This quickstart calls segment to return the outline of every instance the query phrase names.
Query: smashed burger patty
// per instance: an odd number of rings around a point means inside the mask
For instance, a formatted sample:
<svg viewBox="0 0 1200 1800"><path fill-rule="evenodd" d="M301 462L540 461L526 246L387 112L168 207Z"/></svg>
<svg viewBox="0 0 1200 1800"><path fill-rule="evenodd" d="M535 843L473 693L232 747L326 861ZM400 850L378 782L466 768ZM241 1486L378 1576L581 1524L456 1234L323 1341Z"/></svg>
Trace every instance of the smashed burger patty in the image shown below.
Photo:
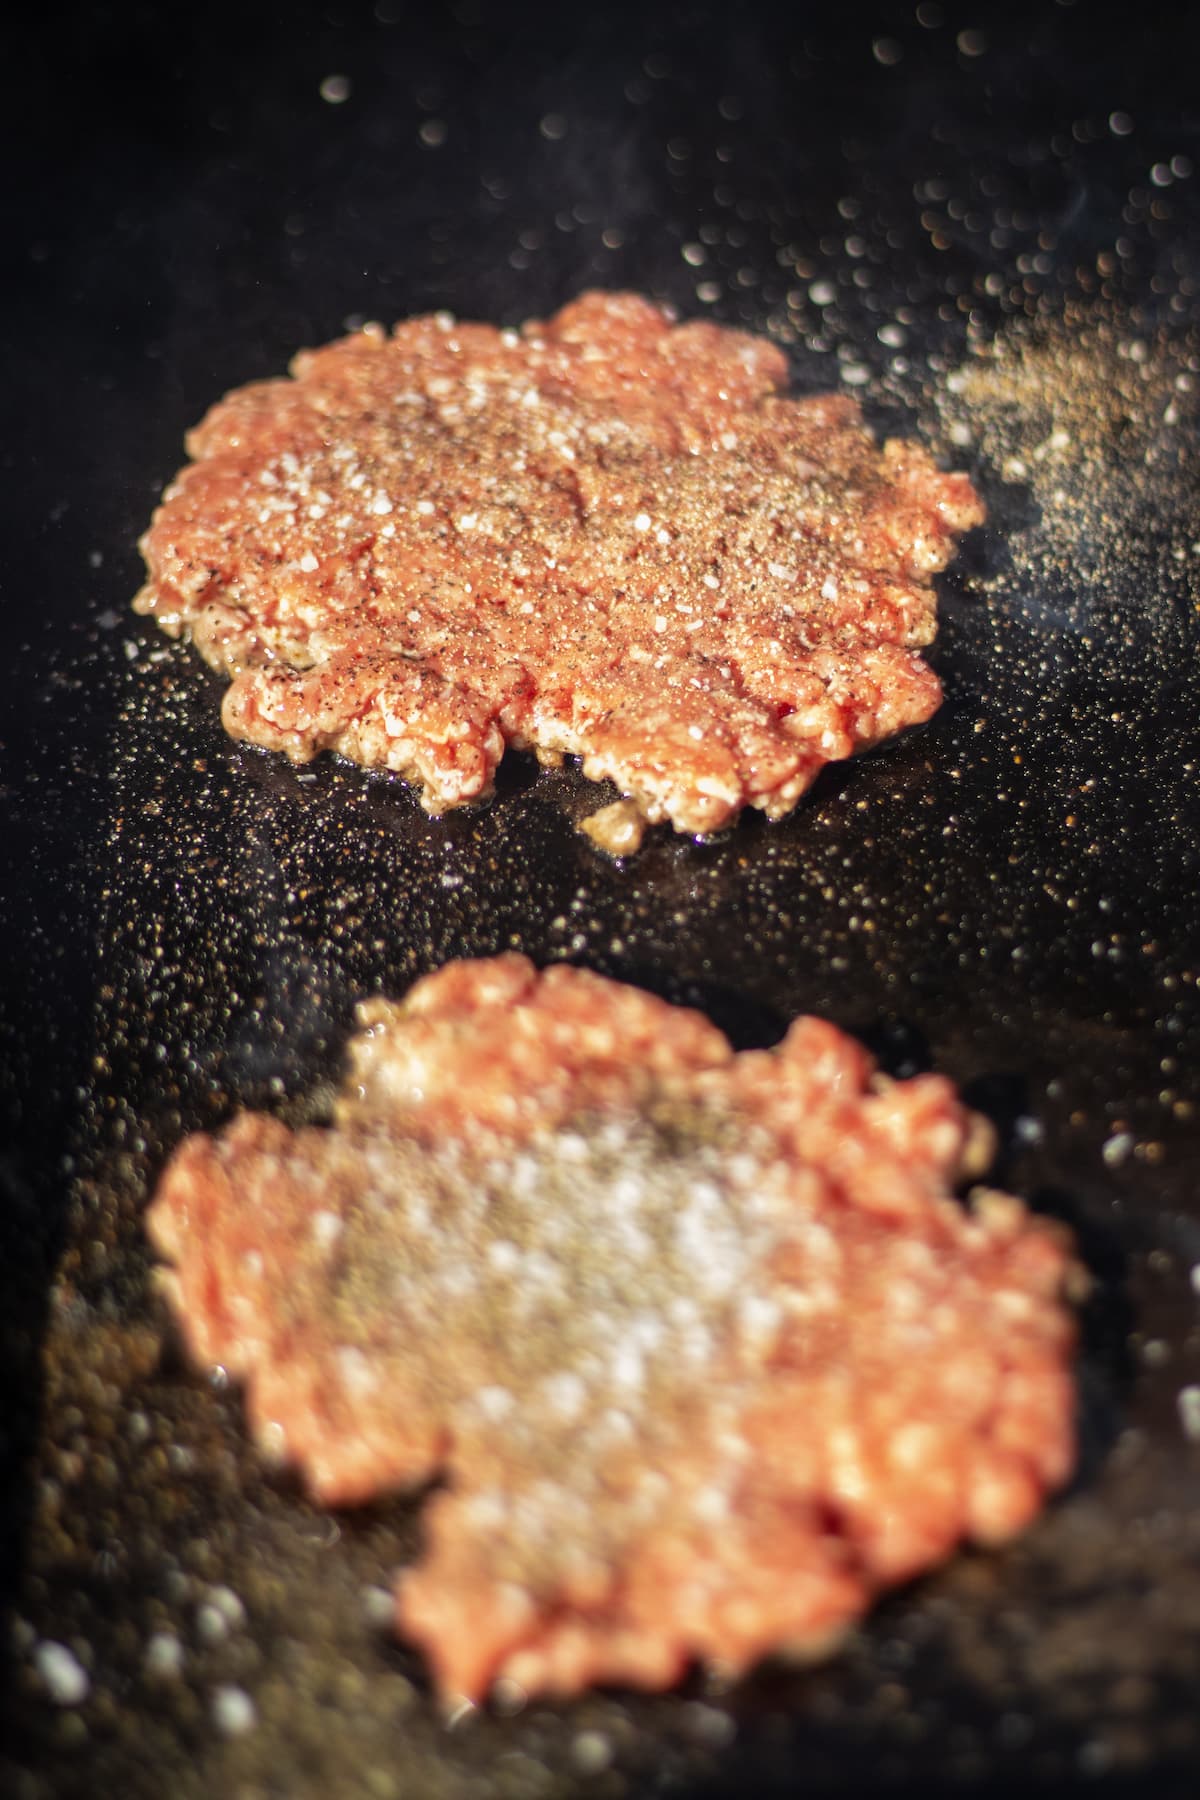
<svg viewBox="0 0 1200 1800"><path fill-rule="evenodd" d="M576 753L591 779L610 778L633 803L625 812L694 833L720 828L747 804L779 817L791 808L822 767L932 715L942 689L917 652L935 636L933 577L951 558L956 534L982 521L982 506L965 474L941 474L918 444L893 440L878 448L850 397L784 398L787 358L772 343L702 321L678 325L637 295L588 293L546 322L507 332L438 314L398 324L390 338L378 325L295 359L292 376L234 390L187 439L194 462L177 476L142 543L150 577L134 604L232 678L222 712L229 733L305 761L323 749L404 775L434 814L487 795L506 744L534 749L545 763Z"/></svg>
<svg viewBox="0 0 1200 1800"><path fill-rule="evenodd" d="M939 1076L887 1082L859 1045L817 1019L799 1019L777 1050L738 1054L704 1017L587 972L511 956L453 964L417 984L404 1003L365 1002L331 1126L291 1131L269 1116L244 1113L219 1137L190 1137L168 1165L148 1220L193 1355L242 1378L253 1431L269 1453L300 1465L315 1496L339 1505L445 1478L425 1506L425 1554L398 1581L397 1628L424 1648L443 1693L480 1698L498 1678L566 1693L598 1680L667 1686L697 1657L737 1671L769 1651L817 1652L862 1612L876 1591L934 1563L963 1538L994 1544L1024 1527L1073 1464L1072 1320L1060 1297L1073 1265L1061 1233L1004 1194L981 1193L966 1211L948 1189L979 1164L981 1126Z"/></svg>

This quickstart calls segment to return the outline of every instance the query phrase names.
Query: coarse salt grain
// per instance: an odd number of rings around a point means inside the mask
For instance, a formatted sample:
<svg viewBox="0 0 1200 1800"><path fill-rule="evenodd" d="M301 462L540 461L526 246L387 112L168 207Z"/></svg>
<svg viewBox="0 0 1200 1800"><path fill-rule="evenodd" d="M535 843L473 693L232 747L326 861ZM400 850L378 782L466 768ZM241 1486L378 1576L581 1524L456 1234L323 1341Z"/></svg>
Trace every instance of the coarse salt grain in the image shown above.
<svg viewBox="0 0 1200 1800"><path fill-rule="evenodd" d="M1101 1151L1102 1159L1108 1167L1118 1167L1126 1161L1134 1148L1134 1136L1127 1132L1119 1132L1110 1137L1104 1144Z"/></svg>
<svg viewBox="0 0 1200 1800"><path fill-rule="evenodd" d="M50 1639L38 1644L34 1652L34 1660L40 1677L50 1699L57 1705L65 1707L78 1706L88 1697L91 1685L90 1676L74 1653L64 1644Z"/></svg>
<svg viewBox="0 0 1200 1800"><path fill-rule="evenodd" d="M577 1734L571 1745L571 1760L576 1770L583 1775L599 1774L610 1767L614 1754L611 1739L596 1730L586 1730Z"/></svg>
<svg viewBox="0 0 1200 1800"><path fill-rule="evenodd" d="M236 1737L248 1733L257 1724L257 1712L252 1700L242 1687L225 1683L214 1690L211 1703L211 1713L215 1727L223 1736Z"/></svg>
<svg viewBox="0 0 1200 1800"><path fill-rule="evenodd" d="M1177 1405L1183 1434L1189 1441L1200 1443L1200 1386L1190 1385L1181 1389L1177 1398Z"/></svg>
<svg viewBox="0 0 1200 1800"><path fill-rule="evenodd" d="M368 1622L373 1626L380 1629L386 1629L394 1622L395 1610L395 1597L388 1589L378 1586L369 1586L363 1590L363 1609Z"/></svg>
<svg viewBox="0 0 1200 1800"><path fill-rule="evenodd" d="M227 1636L229 1631L229 1623L222 1611L211 1603L206 1603L198 1608L196 1622L198 1634L205 1643L212 1644L219 1642Z"/></svg>
<svg viewBox="0 0 1200 1800"><path fill-rule="evenodd" d="M328 1248L340 1237L344 1228L344 1222L338 1214L322 1208L313 1214L311 1225L313 1239L323 1247Z"/></svg>
<svg viewBox="0 0 1200 1800"><path fill-rule="evenodd" d="M178 1677L182 1671L184 1663L184 1650L179 1638L173 1632L157 1632L148 1640L143 1658L143 1666L147 1675L157 1679L173 1679Z"/></svg>
<svg viewBox="0 0 1200 1800"><path fill-rule="evenodd" d="M209 1602L218 1610L229 1625L234 1628L244 1625L246 1618L245 1606L237 1592L224 1584L216 1584L209 1591Z"/></svg>

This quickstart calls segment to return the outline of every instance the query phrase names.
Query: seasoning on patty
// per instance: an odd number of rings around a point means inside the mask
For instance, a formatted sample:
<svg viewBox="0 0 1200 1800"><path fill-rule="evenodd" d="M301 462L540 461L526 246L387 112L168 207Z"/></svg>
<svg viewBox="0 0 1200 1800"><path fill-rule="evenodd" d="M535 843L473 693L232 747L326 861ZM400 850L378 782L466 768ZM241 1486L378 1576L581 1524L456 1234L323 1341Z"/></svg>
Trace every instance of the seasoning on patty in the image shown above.
<svg viewBox="0 0 1200 1800"><path fill-rule="evenodd" d="M737 1053L704 1017L589 973L512 956L447 965L398 1003L365 1002L331 1126L291 1131L267 1115L243 1114L220 1137L192 1136L173 1157L147 1218L192 1353L242 1379L253 1430L268 1452L299 1465L316 1496L339 1505L445 1478L426 1506L426 1553L398 1582L397 1628L424 1648L442 1692L480 1698L503 1675L531 1690L575 1691L596 1680L665 1687L695 1658L739 1670L771 1650L815 1653L862 1613L876 1591L931 1565L964 1538L992 1544L1022 1529L1073 1464L1072 1320L1061 1298L1073 1266L1061 1233L1006 1195L983 1193L965 1210L949 1189L981 1161L980 1126L941 1077L884 1081L860 1046L823 1022L801 1018L775 1051Z"/></svg>
<svg viewBox="0 0 1200 1800"><path fill-rule="evenodd" d="M875 444L850 397L785 398L787 359L772 343L702 321L678 325L637 295L592 293L516 333L436 315L361 333L295 359L292 379L256 383L229 394L188 438L192 462L172 484L142 543L150 577L134 604L232 678L222 713L231 734L306 761L323 749L404 775L434 814L487 795L506 745L534 749L545 763L578 754L587 777L609 777L629 800L609 848L634 848L637 818L700 834L723 826L748 804L776 818L791 809L822 767L932 715L941 687L917 652L935 636L933 576L952 556L956 534L982 521L982 506L965 474L942 474L915 443Z"/></svg>

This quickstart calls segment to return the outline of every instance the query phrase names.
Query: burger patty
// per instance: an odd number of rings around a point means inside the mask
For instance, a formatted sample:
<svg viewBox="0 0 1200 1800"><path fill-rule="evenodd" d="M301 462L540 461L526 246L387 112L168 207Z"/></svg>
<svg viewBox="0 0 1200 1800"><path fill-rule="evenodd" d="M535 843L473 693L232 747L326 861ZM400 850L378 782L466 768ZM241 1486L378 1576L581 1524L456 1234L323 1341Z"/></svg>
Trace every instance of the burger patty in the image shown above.
<svg viewBox="0 0 1200 1800"><path fill-rule="evenodd" d="M890 1083L858 1044L817 1019L799 1019L774 1051L738 1053L704 1017L587 972L509 956L452 964L417 984L403 1003L365 1002L330 1126L290 1130L268 1115L242 1114L220 1137L192 1136L169 1163L147 1219L190 1352L242 1379L252 1431L269 1454L299 1465L316 1497L339 1505L445 1478L425 1506L426 1550L398 1579L397 1629L423 1647L442 1693L480 1698L498 1678L565 1693L599 1680L665 1687L698 1657L737 1671L775 1648L809 1655L829 1645L882 1588L929 1566L964 1538L992 1544L1023 1528L1073 1465L1072 1318L1062 1298L1074 1266L1063 1233L1006 1195L982 1191L967 1210L949 1192L988 1155L987 1131L937 1075Z"/></svg>
<svg viewBox="0 0 1200 1800"><path fill-rule="evenodd" d="M949 561L957 534L982 521L982 505L965 474L943 474L914 442L875 443L850 397L785 398L787 359L772 343L701 321L678 325L637 295L588 293L547 321L507 332L438 314L399 324L389 338L377 325L295 359L292 379L256 383L229 394L187 439L193 462L175 479L141 544L150 576L134 604L232 678L222 712L229 733L305 761L323 749L404 775L434 814L487 795L506 745L535 750L545 763L578 754L589 778L612 778L639 818L702 834L723 826L746 804L784 815L825 765L931 716L941 688L917 651L935 636L934 574Z"/></svg>

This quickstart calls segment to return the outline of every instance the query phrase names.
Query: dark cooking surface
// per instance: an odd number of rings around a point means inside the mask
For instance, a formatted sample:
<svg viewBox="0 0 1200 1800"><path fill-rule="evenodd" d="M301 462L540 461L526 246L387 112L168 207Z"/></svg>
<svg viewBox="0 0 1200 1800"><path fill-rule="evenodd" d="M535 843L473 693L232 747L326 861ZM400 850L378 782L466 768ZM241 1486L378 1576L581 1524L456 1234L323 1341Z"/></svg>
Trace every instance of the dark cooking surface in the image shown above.
<svg viewBox="0 0 1200 1800"><path fill-rule="evenodd" d="M1108 39L1090 8L895 7L830 26L685 7L557 20L551 47L475 4L429 22L346 1L307 27L254 14L237 52L214 8L181 25L171 9L91 9L75 30L30 26L11 58L6 320L17 418L2 451L14 547L4 563L0 801L5 893L0 982L6 1470L5 1581L16 1611L5 1792L511 1795L857 1791L870 1778L913 1792L991 1781L1181 1792L1200 1764L1200 1442L1200 1361L1196 778L1200 763L1193 328L1200 277L1200 111L1190 93L1198 27ZM438 1718L418 1661L379 1626L378 1589L416 1540L413 1508L325 1516L246 1448L236 1398L181 1370L151 1290L136 1217L166 1148L237 1104L318 1107L359 993L396 992L443 959L516 945L540 961L564 955L703 1006L742 1043L768 1040L802 1009L863 1032L895 1071L931 1064L957 1076L1007 1133L1006 1181L1076 1224L1099 1285L1086 1319L1081 1477L1041 1526L1003 1556L969 1556L880 1608L838 1660L806 1674L771 1668L739 1686ZM430 822L398 783L324 761L303 772L225 740L215 715L220 683L127 612L141 573L133 543L208 401L360 317L437 307L509 321L554 307L586 283L623 284L786 337L804 386L850 378L883 415L922 427L982 482L994 515L943 587L945 709L924 732L826 776L792 819L699 846L657 834L626 869L602 862L568 824L588 804L575 777L513 769L489 810ZM1016 342L1027 314L1044 314L1040 348L954 392L969 340ZM1088 356L1065 354L1087 315Z"/></svg>

